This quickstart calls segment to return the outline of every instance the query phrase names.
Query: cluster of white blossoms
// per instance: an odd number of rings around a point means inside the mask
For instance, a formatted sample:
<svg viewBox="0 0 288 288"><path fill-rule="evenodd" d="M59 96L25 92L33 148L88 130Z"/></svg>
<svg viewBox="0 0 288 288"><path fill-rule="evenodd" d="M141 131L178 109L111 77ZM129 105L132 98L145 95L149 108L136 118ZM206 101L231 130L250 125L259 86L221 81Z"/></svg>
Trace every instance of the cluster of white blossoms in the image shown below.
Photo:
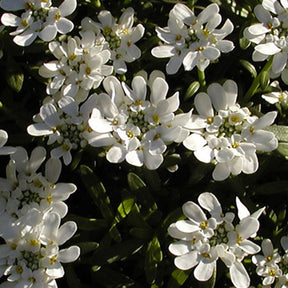
<svg viewBox="0 0 288 288"><path fill-rule="evenodd" d="M127 67L126 62L130 63L141 57L141 50L134 44L137 42L143 37L145 29L143 25L139 24L133 27L134 21L134 9L130 7L123 12L117 23L110 11L104 10L98 14L98 18L99 22L95 22L90 18L86 17L82 20L81 24L83 31L94 31L100 45L104 45L111 53L111 59L113 63L114 71L118 74L122 74L127 72Z"/></svg>
<svg viewBox="0 0 288 288"><path fill-rule="evenodd" d="M152 49L152 55L158 58L165 58L169 57L170 59L166 66L166 72L169 74L176 74L183 62L184 69L189 71L196 67L203 72L211 62L215 61L220 57L221 53L227 53L233 50L234 46L233 42L228 40L223 39L232 32L234 27L232 23L228 18L223 25L221 29L217 29L217 27L221 22L222 18L219 12L219 6L215 3L208 5L197 17L185 4L176 4L169 14L168 26L163 28L159 27L156 28L157 35L165 44Z"/></svg>
<svg viewBox="0 0 288 288"><path fill-rule="evenodd" d="M130 164L139 167L144 165L149 169L157 169L163 161L163 157L168 145L174 142L179 143L183 141L187 135L188 131L183 127L188 120L191 113L183 113L175 114L179 106L179 97L178 92L167 98L169 87L164 78L163 74L155 70L150 76L149 80L144 76L136 75L131 82L132 90L124 81L122 85L116 77L110 76L105 79L103 83L104 87L107 92L95 96L97 99L97 107L93 109L90 119L88 121L90 127L95 133L90 135L89 144L95 147L100 147L107 146L108 150L106 156L108 161L114 163L119 163L125 160ZM148 95L148 86L151 92Z"/></svg>
<svg viewBox="0 0 288 288"><path fill-rule="evenodd" d="M57 101L48 97L40 109L40 113L34 116L34 120L36 123L32 124L27 127L27 132L33 136L49 136L47 143L49 145L53 145L54 147L51 151L51 156L54 158L59 158L63 157L63 161L65 165L71 164L72 158L71 150L79 151L87 146L88 142L87 138L89 134L89 130L88 121L92 110L96 103L95 96L91 95L81 106L71 97L67 96L63 96Z"/></svg>
<svg viewBox="0 0 288 288"><path fill-rule="evenodd" d="M184 270L188 270L195 267L194 272L194 277L200 281L208 281L216 270L217 260L220 258L229 270L232 283L237 288L248 288L250 284L250 278L242 262L246 256L255 254L260 251L260 247L249 239L256 236L259 226L258 218L265 208L261 208L251 215L246 207L236 197L236 204L238 212L239 223L234 227L233 222L235 215L231 212L223 213L221 205L215 196L209 192L203 192L198 198L198 204L191 201L186 202L182 208L184 214L188 219L178 221L170 225L168 229L169 235L178 240L169 245L169 251L176 256L174 262L177 268ZM202 209L207 210L206 214Z"/></svg>
<svg viewBox="0 0 288 288"><path fill-rule="evenodd" d="M271 77L274 78L281 76L282 80L288 85L288 69L287 65L288 47L288 1L268 0L263 0L262 4L257 5L254 9L254 13L260 23L254 24L244 29L244 36L253 43L256 44L254 50L252 57L253 61L263 61L273 57L272 63L272 67L270 71Z"/></svg>
<svg viewBox="0 0 288 288"><path fill-rule="evenodd" d="M288 236L283 236L280 241L282 247L284 251L284 255L280 255L278 249L274 249L271 239L264 239L261 244L263 255L259 254L252 256L252 262L257 266L256 271L257 274L262 277L262 281L263 287L288 288Z"/></svg>
<svg viewBox="0 0 288 288"><path fill-rule="evenodd" d="M278 103L282 106L285 107L287 107L288 101L288 91L286 90L282 91L278 81L273 81L270 85L270 87L272 87L276 90L271 92L263 94L262 97L264 100L271 104L275 104Z"/></svg>
<svg viewBox="0 0 288 288"><path fill-rule="evenodd" d="M250 174L255 172L258 168L258 159L255 151L269 152L277 148L278 142L274 133L265 130L265 128L272 124L277 115L277 112L269 112L260 117L251 114L250 110L246 107L242 107L236 102L237 98L238 90L237 84L232 80L228 80L222 85L215 83L208 86L207 93L201 92L196 95L194 102L198 115L193 115L185 126L191 133L183 142L184 146L188 149L193 151L196 158L202 162L215 164L215 168L212 175L215 180L221 181L227 178L230 174L237 175L241 173Z"/></svg>
<svg viewBox="0 0 288 288"><path fill-rule="evenodd" d="M99 36L95 36L93 31L80 32L81 37L70 37L62 43L55 41L49 43L49 51L55 56L57 60L45 63L39 68L39 74L45 78L51 78L46 89L47 94L54 95L60 91L62 96L67 96L75 98L78 103L83 102L88 96L90 90L98 87L101 83L105 76L110 75L113 71L113 67L105 64L109 61L111 53L99 39Z"/></svg>
<svg viewBox="0 0 288 288"><path fill-rule="evenodd" d="M6 168L6 178L0 178L0 236L2 243L0 247L0 277L4 276L8 279L0 287L6 288L13 287L38 287L57 288L55 279L63 277L64 270L61 264L75 261L80 255L80 247L74 246L60 250L59 246L63 244L73 236L77 229L76 223L72 221L67 222L60 226L61 219L67 214L68 208L63 201L76 191L76 185L69 183L56 183L61 173L61 162L57 159L50 158L45 165L45 175L37 171L46 159L46 150L39 146L34 149L29 158L26 150L22 147L5 147L1 148L1 154L10 154L10 160ZM4 137L3 146L7 139L5 131L1 130Z"/></svg>
<svg viewBox="0 0 288 288"><path fill-rule="evenodd" d="M71 15L75 10L77 6L77 0L64 0L59 7L52 7L52 0L0 0L0 6L3 10L12 11L24 10L20 17L11 13L4 13L1 18L2 25L16 27L17 29L9 34L14 36L13 41L20 46L29 46L38 37L42 40L48 42L52 41L56 37L57 33L66 34L72 31L74 27L73 22L64 17Z"/></svg>

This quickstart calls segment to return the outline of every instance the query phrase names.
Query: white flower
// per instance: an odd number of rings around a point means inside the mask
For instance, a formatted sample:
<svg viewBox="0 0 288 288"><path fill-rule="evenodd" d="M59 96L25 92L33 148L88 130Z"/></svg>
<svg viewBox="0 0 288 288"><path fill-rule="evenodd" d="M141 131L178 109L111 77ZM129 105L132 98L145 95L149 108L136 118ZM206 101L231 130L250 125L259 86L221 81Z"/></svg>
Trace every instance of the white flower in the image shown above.
<svg viewBox="0 0 288 288"><path fill-rule="evenodd" d="M89 144L96 147L106 147L108 150L106 157L109 162L115 163L119 163L125 160L130 164L136 166L141 166L145 165L148 169L157 169L163 161L163 154L167 149L167 145L173 142L179 142L186 133L182 128L189 119L190 113L174 115L179 106L179 97L178 92L166 99L169 87L166 81L161 77L151 77L149 81L139 75L134 77L131 84L132 88L124 83L120 84L116 77L112 76L106 78L103 83L104 87L108 94L103 93L95 96L97 104L93 110L90 118L88 122L90 127L95 133L90 133L87 137ZM150 88L150 96L147 95L147 84Z"/></svg>
<svg viewBox="0 0 288 288"><path fill-rule="evenodd" d="M221 52L226 53L230 52L234 47L233 42L223 39L233 31L233 25L230 20L226 20L221 29L215 29L221 22L222 17L219 13L219 8L217 4L213 3L205 8L197 17L189 8L183 4L176 4L169 14L168 26L163 28L156 27L157 36L166 44L153 48L151 52L154 57L161 58L171 58L166 66L166 72L169 74L175 74L183 63L185 70L191 71L196 65L200 71L204 71L211 62L217 60L220 56Z"/></svg>
<svg viewBox="0 0 288 288"><path fill-rule="evenodd" d="M71 183L56 183L61 173L61 162L57 159L48 159L45 165L45 175L37 171L45 160L46 156L46 150L41 146L34 148L29 159L26 149L18 146L15 153L11 155L11 159L6 168L6 178L0 178L1 194L0 192L1 206L0 213L7 214L15 222L34 226L29 221L37 222L36 217L31 216L38 214L33 209L43 213L50 211L57 212L62 218L66 215L68 210L67 206L63 201L67 199L70 195L76 191L76 186Z"/></svg>
<svg viewBox="0 0 288 288"><path fill-rule="evenodd" d="M43 288L57 287L55 279L63 277L64 270L61 264L74 261L79 257L80 253L79 247L73 246L65 249L59 250L59 246L63 244L73 236L76 231L77 227L75 223L71 221L67 222L60 226L60 216L56 213L51 212L44 215L42 221L29 230L21 229L15 227L14 229L18 230L18 237L8 239L4 239L5 244L0 245L1 254L0 259L2 265L1 274L7 276L7 282L13 283L14 287L45 287Z"/></svg>
<svg viewBox="0 0 288 288"><path fill-rule="evenodd" d="M16 148L8 146L5 146L6 143L8 139L8 135L6 131L1 129L0 130L0 155L5 155L14 153L16 150Z"/></svg>
<svg viewBox="0 0 288 288"><path fill-rule="evenodd" d="M196 109L199 115L193 115L185 126L188 129L192 132L183 142L184 146L190 150L194 151L195 157L202 162L207 163L213 163L216 165L212 175L215 180L220 181L226 179L230 174L237 175L242 172L248 174L254 173L258 168L258 161L256 151L271 151L277 148L278 143L274 134L263 129L272 124L276 116L276 112L271 112L266 114L260 118L251 115L250 111L245 107L243 108L236 102L238 90L237 85L233 80L228 80L222 85L215 83L208 86L207 93L201 92L197 94L194 101Z"/></svg>
<svg viewBox="0 0 288 288"><path fill-rule="evenodd" d="M257 219L250 216L243 218L235 228L232 223L234 218L234 214L230 212L223 214L221 205L217 199L212 193L204 192L198 196L199 206L195 203L191 201L186 202L182 207L184 215L189 219L184 220L180 220L170 225L168 231L169 235L179 240L169 245L169 251L176 256L174 262L176 267L182 270L187 270L195 267L194 272L195 278L200 281L205 281L209 280L215 271L218 258L222 260L229 270L232 282L237 288L248 288L250 283L250 278L242 262L247 255L257 253L261 248L248 239L251 235L257 231L259 227L259 223ZM200 206L207 210L212 217L208 218Z"/></svg>
<svg viewBox="0 0 288 288"><path fill-rule="evenodd" d="M24 46L28 46L38 37L44 41L48 42L54 40L58 32L62 34L66 34L72 31L74 27L73 22L65 18L73 13L77 5L77 0L64 0L59 7L53 7L51 1L24 0L20 1L1 0L0 5L1 8L7 11L12 11L25 10L20 17L10 13L4 13L1 18L1 22L6 26L17 27L16 31L9 34L15 36L13 40L17 45Z"/></svg>
<svg viewBox="0 0 288 288"><path fill-rule="evenodd" d="M273 56L273 59L271 71L271 76L275 78L281 75L283 81L287 84L287 72L286 70L288 50L287 39L287 30L288 26L287 19L287 11L288 5L287 1L265 0L254 8L254 13L260 23L254 24L244 30L244 35L247 39L256 44L252 57L253 61L261 61L269 59Z"/></svg>
<svg viewBox="0 0 288 288"><path fill-rule="evenodd" d="M78 103L83 102L88 96L90 89L95 89L100 85L105 76L109 75L113 72L113 67L106 64L110 58L110 52L102 45L97 45L98 39L92 31L81 32L81 39L77 36L68 38L67 42L53 42L49 43L50 52L58 59L42 65L39 70L39 74L43 77L48 78L52 78L48 84L46 90L47 94L53 95L60 90L63 96L69 96L75 98Z"/></svg>
<svg viewBox="0 0 288 288"><path fill-rule="evenodd" d="M111 59L113 63L114 71L119 74L127 73L127 67L126 63L130 63L141 57L141 50L134 44L137 42L143 37L145 29L143 25L139 24L133 27L134 19L134 12L133 8L129 7L123 13L120 17L117 24L114 18L109 11L105 10L100 12L98 15L99 22L97 23L91 19L87 17L82 20L82 29L90 31L95 31L97 35L104 38L104 45L108 46L109 50L111 53Z"/></svg>
<svg viewBox="0 0 288 288"><path fill-rule="evenodd" d="M288 103L288 91L282 91L282 89L281 89L278 81L274 81L269 85L272 87L276 89L277 89L277 91L273 91L269 93L263 94L262 97L265 100L269 103L272 104L280 103L281 105L286 106Z"/></svg>
<svg viewBox="0 0 288 288"><path fill-rule="evenodd" d="M72 159L71 150L78 150L85 148L87 144L87 141L84 136L88 128L88 120L90 113L94 106L94 97L92 96L87 99L80 107L72 97L64 96L56 103L52 100L42 105L40 109L40 113L34 117L36 123L28 126L27 130L30 135L37 136L49 136L47 144L56 146L51 150L51 156L55 158L59 158L63 157L64 164L67 165L71 163Z"/></svg>

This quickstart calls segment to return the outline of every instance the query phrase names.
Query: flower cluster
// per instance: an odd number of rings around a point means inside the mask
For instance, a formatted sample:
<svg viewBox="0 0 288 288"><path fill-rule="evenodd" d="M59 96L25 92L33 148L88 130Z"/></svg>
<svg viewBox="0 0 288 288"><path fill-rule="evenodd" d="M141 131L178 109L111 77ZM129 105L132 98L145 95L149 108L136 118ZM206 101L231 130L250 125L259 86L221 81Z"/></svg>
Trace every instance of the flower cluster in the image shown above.
<svg viewBox="0 0 288 288"><path fill-rule="evenodd" d="M281 239L281 245L285 253L281 256L278 251L278 250L273 248L272 240L268 239L264 239L261 244L263 255L259 254L253 256L252 259L253 263L257 266L256 271L257 274L262 277L262 282L263 286L267 287L271 287L271 285L275 284L273 287L277 288L284 288L288 287L287 282L288 284L288 237L284 235Z"/></svg>
<svg viewBox="0 0 288 288"><path fill-rule="evenodd" d="M155 70L150 76L149 80L142 76L138 75L133 78L132 83L132 89L125 83L121 84L117 78L113 76L107 77L103 83L107 93L103 93L95 96L98 103L97 107L92 110L91 116L88 122L90 127L95 133L90 136L88 141L91 146L98 147L107 146L109 149L106 155L108 161L114 163L119 163L125 160L130 164L136 166L141 166L145 165L148 169L157 169L163 161L163 156L169 144L173 142L180 143L187 135L187 130L182 128L189 119L190 113L181 113L174 115L179 106L179 96L177 91L170 97L166 99L169 87L162 74ZM149 86L151 92L148 98L147 91Z"/></svg>
<svg viewBox="0 0 288 288"><path fill-rule="evenodd" d="M254 9L254 13L260 23L254 24L244 29L244 36L253 43L256 44L252 57L253 61L263 61L272 58L272 67L270 72L272 79L280 76L284 82L288 85L288 71L287 62L288 44L287 40L288 34L288 21L287 23L288 16L287 12L288 6L288 1L267 0L263 0L262 4L257 5Z"/></svg>
<svg viewBox="0 0 288 288"><path fill-rule="evenodd" d="M61 162L57 159L50 158L46 163L45 168L45 175L37 171L45 160L46 156L46 150L39 146L32 151L30 159L24 147L16 147L14 153L10 155L10 160L6 168L6 178L0 178L0 184L1 188L0 197L0 235L5 244L0 244L0 266L1 276L7 276L7 282L0 287L9 283L7 287L57 287L55 279L63 277L64 270L61 264L74 261L79 257L80 251L79 247L75 246L65 249L59 250L59 246L63 244L74 235L77 228L76 224L72 221L64 223L60 228L61 219L67 214L68 208L64 202L70 195L76 191L76 185L69 183L56 183L61 173Z"/></svg>
<svg viewBox="0 0 288 288"><path fill-rule="evenodd" d="M38 37L42 40L48 42L52 41L56 36L58 32L62 34L66 34L72 31L74 27L73 22L65 18L73 13L77 6L77 0L64 0L59 7L53 7L51 0L44 1L36 0L1 0L0 5L3 10L12 11L24 10L20 17L10 13L4 13L1 18L1 22L6 26L18 27L15 31L10 33L10 35L15 36L13 40L17 45L24 46L29 46Z"/></svg>
<svg viewBox="0 0 288 288"><path fill-rule="evenodd" d="M54 158L59 158L63 157L64 164L67 165L71 163L72 159L71 151L74 150L78 151L81 149L85 148L88 143L87 137L89 134L88 120L91 112L96 103L95 96L90 96L79 108L79 104L71 97L67 96L63 96L57 102L55 99L47 98L45 102L40 109L40 113L34 116L34 120L36 123L32 124L27 127L27 131L30 135L37 136L49 136L47 143L49 145L54 145L54 147L51 151L51 156Z"/></svg>
<svg viewBox="0 0 288 288"><path fill-rule="evenodd" d="M52 95L59 94L56 92L60 91L62 96L67 96L75 98L77 102L83 102L87 97L90 90L98 87L104 78L112 73L113 67L106 64L110 58L110 52L99 40L92 31L81 32L81 38L77 37L69 37L68 40L61 43L54 41L49 43L49 51L55 56L57 60L45 63L40 67L39 72L40 75L45 78L52 78L48 84L46 90L47 94Z"/></svg>
<svg viewBox="0 0 288 288"><path fill-rule="evenodd" d="M238 212L239 222L235 227L232 223L235 217L234 213L230 212L223 214L221 205L215 195L209 192L204 192L198 196L199 205L191 201L186 202L182 208L184 214L188 219L178 221L170 225L168 229L169 235L179 240L169 245L169 251L176 256L174 263L178 269L187 270L195 267L194 272L195 278L200 281L206 281L211 278L216 268L217 260L220 258L229 269L231 280L233 284L236 288L247 288L250 284L250 278L242 262L245 257L256 253L260 251L260 247L248 238L254 237L259 228L259 221L257 220L263 211L263 207L251 215L247 209L237 197L236 201ZM209 212L209 217L202 209L202 208Z"/></svg>
<svg viewBox="0 0 288 288"><path fill-rule="evenodd" d="M120 17L118 23L116 21L109 11L103 10L98 14L98 18L99 22L96 22L86 16L82 21L81 25L83 30L88 31L94 31L100 43L109 49L111 53L111 59L113 63L114 71L119 74L127 73L127 67L126 62L130 63L141 57L141 50L134 44L137 42L143 37L145 29L143 25L139 24L133 27L134 19L134 11L132 7L128 7L123 13Z"/></svg>
<svg viewBox="0 0 288 288"><path fill-rule="evenodd" d="M221 53L227 53L233 50L234 46L233 42L228 40L223 39L233 31L233 23L228 19L220 29L216 29L221 22L222 18L219 12L218 4L214 3L208 6L197 16L186 6L183 4L176 4L169 14L168 26L164 28L157 27L156 29L157 35L165 44L152 49L152 55L159 58L171 58L166 66L166 72L169 74L176 74L183 62L185 70L189 71L196 67L203 72L211 62L215 62L220 56Z"/></svg>
<svg viewBox="0 0 288 288"><path fill-rule="evenodd" d="M256 151L261 151L268 152L277 148L278 142L274 133L265 130L266 127L272 124L278 112L269 112L259 118L251 113L247 107L242 107L236 102L238 91L237 85L233 80L228 80L222 85L215 83L208 86L207 93L201 92L197 94L194 101L196 109L199 115L193 115L185 127L193 132L183 142L184 146L193 151L196 158L205 163L213 163L216 165L213 173L213 178L220 181L226 179L230 174L237 175L242 172L248 174L254 173L258 168L258 161Z"/></svg>

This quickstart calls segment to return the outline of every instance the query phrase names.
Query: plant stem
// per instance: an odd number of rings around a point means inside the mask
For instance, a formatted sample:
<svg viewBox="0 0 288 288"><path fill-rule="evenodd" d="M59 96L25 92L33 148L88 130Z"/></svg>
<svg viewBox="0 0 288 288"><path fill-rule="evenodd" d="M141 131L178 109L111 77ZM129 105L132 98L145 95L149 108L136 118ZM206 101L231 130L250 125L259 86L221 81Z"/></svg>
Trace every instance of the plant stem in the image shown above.
<svg viewBox="0 0 288 288"><path fill-rule="evenodd" d="M263 68L257 76L253 81L248 91L247 92L244 97L244 101L248 102L256 92L259 86L260 86L260 82L261 76L263 73L264 72L269 72L269 71L272 66L273 60L273 55L267 62Z"/></svg>
<svg viewBox="0 0 288 288"><path fill-rule="evenodd" d="M197 69L198 73L198 78L200 85L202 91L205 86L206 88L206 85L205 72L200 70L199 68Z"/></svg>

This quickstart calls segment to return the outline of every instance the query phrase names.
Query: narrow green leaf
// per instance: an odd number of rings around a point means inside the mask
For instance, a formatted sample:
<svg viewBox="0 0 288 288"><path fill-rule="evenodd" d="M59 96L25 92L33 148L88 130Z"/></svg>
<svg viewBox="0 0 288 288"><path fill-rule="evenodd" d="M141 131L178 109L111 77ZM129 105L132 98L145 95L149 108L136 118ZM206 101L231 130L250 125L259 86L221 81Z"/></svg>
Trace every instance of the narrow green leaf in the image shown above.
<svg viewBox="0 0 288 288"><path fill-rule="evenodd" d="M280 154L288 159L288 143L279 143L278 146L277 150Z"/></svg>
<svg viewBox="0 0 288 288"><path fill-rule="evenodd" d="M281 193L287 193L288 191L288 181L282 180L283 181L279 180L280 181L275 181L263 184L264 185L260 185L255 188L254 191L256 195L269 195Z"/></svg>
<svg viewBox="0 0 288 288"><path fill-rule="evenodd" d="M110 204L110 200L106 193L105 187L95 174L94 174L92 169L85 165L81 165L80 167L80 171L81 177L86 188L89 194L94 202L100 210L104 218L113 222L114 216L113 210Z"/></svg>
<svg viewBox="0 0 288 288"><path fill-rule="evenodd" d="M268 87L270 80L269 72L265 71L264 70L261 74L260 79L260 85L263 90L264 90Z"/></svg>
<svg viewBox="0 0 288 288"><path fill-rule="evenodd" d="M122 219L126 217L131 211L131 210L135 203L135 199L131 198L130 198L123 200L118 207L117 212L118 210L118 217L119 215Z"/></svg>
<svg viewBox="0 0 288 288"><path fill-rule="evenodd" d="M199 81L195 81L191 83L187 89L186 94L185 92L184 100L186 101L190 99L199 89L200 88L200 84Z"/></svg>
<svg viewBox="0 0 288 288"><path fill-rule="evenodd" d="M24 79L24 74L19 70L8 69L6 75L6 79L8 84L14 91L19 92L21 91L23 85Z"/></svg>
<svg viewBox="0 0 288 288"><path fill-rule="evenodd" d="M144 266L146 278L148 283L151 284L155 283L157 275L157 273L158 263L162 261L163 257L162 251L161 248L160 243L157 237L155 236L149 243L146 251L145 258L145 268Z"/></svg>
<svg viewBox="0 0 288 288"><path fill-rule="evenodd" d="M257 76L257 71L254 65L249 62L249 61L241 59L239 62L240 62L241 66L247 70L252 76L254 78L258 77Z"/></svg>
<svg viewBox="0 0 288 288"><path fill-rule="evenodd" d="M81 253L81 257L82 256L96 250L99 246L99 243L95 242L79 242L78 244L77 242L77 245L80 249Z"/></svg>
<svg viewBox="0 0 288 288"><path fill-rule="evenodd" d="M166 288L177 288L182 286L185 282L189 276L191 272L191 270L187 271L179 270L180 269L175 269L171 274L171 276L168 283L168 287Z"/></svg>
<svg viewBox="0 0 288 288"><path fill-rule="evenodd" d="M147 187L143 180L136 174L132 172L127 175L127 177L129 186L132 191L136 191L140 189L146 188Z"/></svg>
<svg viewBox="0 0 288 288"><path fill-rule="evenodd" d="M108 267L105 266L100 268L95 271L92 271L92 278L95 286L93 287L110 287L112 288L135 287L135 283L133 279L132 279L126 275L117 271L113 270Z"/></svg>
<svg viewBox="0 0 288 288"><path fill-rule="evenodd" d="M273 132L278 140L281 141L288 142L288 126L278 125L274 125L267 127L266 130L269 131Z"/></svg>
<svg viewBox="0 0 288 288"><path fill-rule="evenodd" d="M88 218L80 216L73 214L68 214L65 218L66 221L75 221L77 225L79 230L91 231L96 230L106 229L108 228L108 224L106 220L102 219Z"/></svg>
<svg viewBox="0 0 288 288"><path fill-rule="evenodd" d="M116 261L118 261L131 255L135 253L143 247L144 241L139 239L129 239L129 240L110 246L101 247L101 246L94 252L92 257L90 257L89 261L94 265L99 265L110 264Z"/></svg>

